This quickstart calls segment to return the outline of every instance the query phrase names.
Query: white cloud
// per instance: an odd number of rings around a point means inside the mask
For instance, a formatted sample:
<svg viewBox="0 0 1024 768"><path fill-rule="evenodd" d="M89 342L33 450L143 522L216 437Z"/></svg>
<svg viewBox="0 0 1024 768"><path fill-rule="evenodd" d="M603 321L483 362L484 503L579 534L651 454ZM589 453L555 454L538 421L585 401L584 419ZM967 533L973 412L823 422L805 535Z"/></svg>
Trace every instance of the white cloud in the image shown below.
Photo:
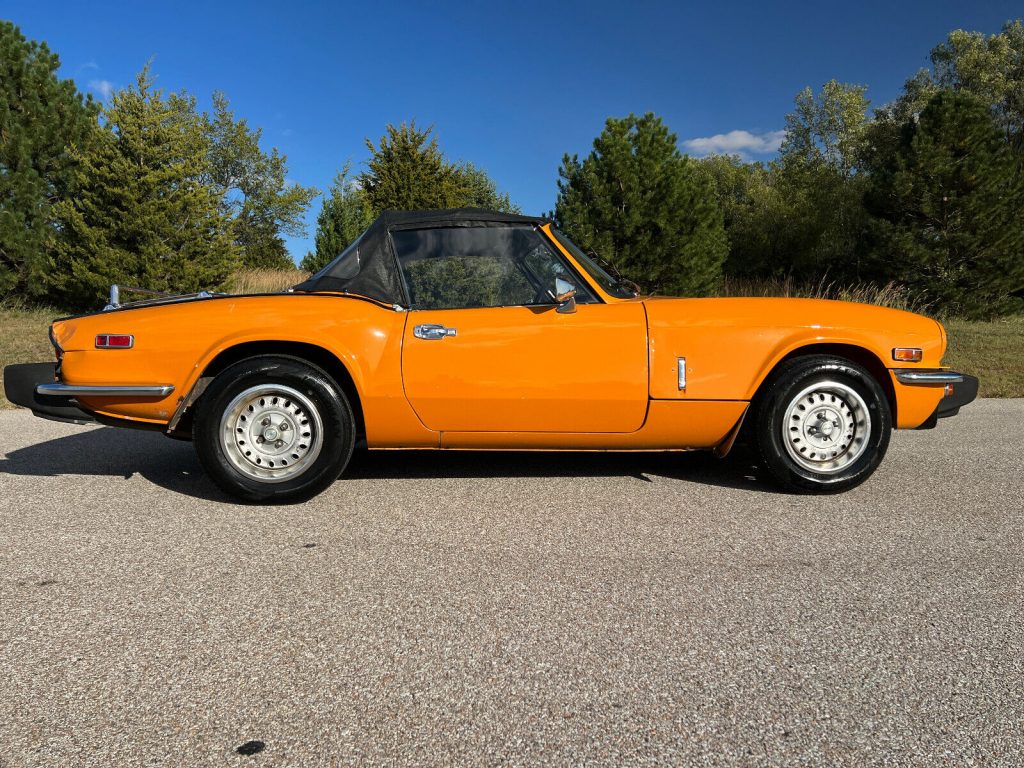
<svg viewBox="0 0 1024 768"><path fill-rule="evenodd" d="M768 154L778 151L785 137L785 130L773 131L757 134L744 130L734 130L724 134L717 134L713 136L690 139L682 142L683 146L691 153L702 156L713 154L737 154L742 156Z"/></svg>
<svg viewBox="0 0 1024 768"><path fill-rule="evenodd" d="M109 98L115 87L113 83L107 80L97 79L99 80L90 80L88 84L89 88L99 94L101 98L105 101Z"/></svg>

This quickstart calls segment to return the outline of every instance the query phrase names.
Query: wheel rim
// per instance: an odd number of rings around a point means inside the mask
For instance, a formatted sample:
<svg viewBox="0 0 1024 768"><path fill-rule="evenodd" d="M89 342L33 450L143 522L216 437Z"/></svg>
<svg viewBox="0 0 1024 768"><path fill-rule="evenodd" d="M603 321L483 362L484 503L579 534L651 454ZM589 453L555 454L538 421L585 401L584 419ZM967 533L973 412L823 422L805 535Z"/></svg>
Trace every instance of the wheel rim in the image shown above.
<svg viewBox="0 0 1024 768"><path fill-rule="evenodd" d="M856 462L867 449L871 428L871 417L866 403L859 393L847 384L836 381L825 381L809 386L793 398L786 409L781 429L783 442L790 457L801 467L816 473L830 474L839 472Z"/></svg>
<svg viewBox="0 0 1024 768"><path fill-rule="evenodd" d="M302 474L319 456L323 441L322 421L317 408L308 397L290 387L275 384L256 386L245 390L235 397L225 410L221 420L220 430L223 448L228 459L237 470L248 478L267 483L283 482Z"/></svg>

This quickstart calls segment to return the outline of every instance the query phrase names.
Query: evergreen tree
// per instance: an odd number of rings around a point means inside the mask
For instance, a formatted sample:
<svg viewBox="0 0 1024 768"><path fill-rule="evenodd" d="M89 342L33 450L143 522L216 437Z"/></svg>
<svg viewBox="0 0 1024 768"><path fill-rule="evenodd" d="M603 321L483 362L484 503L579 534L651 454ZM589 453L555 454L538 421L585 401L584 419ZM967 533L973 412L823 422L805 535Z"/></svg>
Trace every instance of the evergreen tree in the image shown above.
<svg viewBox="0 0 1024 768"><path fill-rule="evenodd" d="M44 44L26 40L17 27L6 21L0 21L0 297L21 290L38 297L45 288L46 256L52 253L55 237L52 202L67 196L73 165L73 148L86 146L97 128L95 103L80 94L71 80L58 80L59 59Z"/></svg>
<svg viewBox="0 0 1024 768"><path fill-rule="evenodd" d="M389 124L378 145L367 139L371 155L366 170L354 179L350 178L350 165L346 164L335 180L318 217L315 252L307 253L301 268L315 272L335 258L384 210L408 210L464 207L468 206L513 213L521 212L506 193L501 193L485 171L468 162L452 163L446 159L430 129L418 129L414 121L397 127Z"/></svg>
<svg viewBox="0 0 1024 768"><path fill-rule="evenodd" d="M336 177L318 215L315 242L315 252L308 253L301 265L304 270L316 273L341 253L374 220L365 195L356 182L349 177L350 165L346 164Z"/></svg>
<svg viewBox="0 0 1024 768"><path fill-rule="evenodd" d="M209 163L206 179L208 183L222 190L225 211L231 219L234 239L241 251L243 266L288 269L294 268L294 264L286 248L282 235L303 236L307 233L303 216L319 190L286 181L287 158L275 148L268 153L260 149L261 129L250 129L245 119L236 120L225 95L218 92L213 95L213 114L205 118L210 141Z"/></svg>
<svg viewBox="0 0 1024 768"><path fill-rule="evenodd" d="M554 216L560 227L584 249L594 249L610 262L626 277L654 292L696 296L712 294L718 286L727 246L721 210L716 202L710 182L693 161L679 154L675 135L652 113L640 117L608 118L604 131L595 139L592 152L583 160L565 155L559 172L558 195Z"/></svg>
<svg viewBox="0 0 1024 768"><path fill-rule="evenodd" d="M456 166L456 170L461 180L461 184L465 190L465 196L460 205L507 213L519 214L522 210L512 202L509 194L499 192L496 184L483 169L478 168L468 161L464 161Z"/></svg>
<svg viewBox="0 0 1024 768"><path fill-rule="evenodd" d="M196 112L194 99L155 90L147 69L140 73L134 86L115 93L104 112L105 129L89 148L72 152L77 163L74 175L75 195L54 206L62 232L50 278L51 289L70 307L96 307L112 281L161 291L186 292L218 286L240 262L231 222L222 204L221 190L205 182L211 145L203 118Z"/></svg>
<svg viewBox="0 0 1024 768"><path fill-rule="evenodd" d="M905 124L901 143L887 164L876 171L867 200L872 210L887 223L887 243L896 277L924 292L944 310L979 317L1021 310L1024 291L1024 200L1024 181L1016 172L1013 154L1006 140L1003 128L994 121L989 105L962 92L942 91L933 96L917 120Z"/></svg>
<svg viewBox="0 0 1024 768"><path fill-rule="evenodd" d="M398 126L388 125L378 145L367 139L366 143L371 153L366 170L357 178L372 212L377 213L389 209L404 210L453 208L462 205L468 196L467 184L457 168L445 158L438 145L436 137L431 137L431 127L420 131L414 122Z"/></svg>

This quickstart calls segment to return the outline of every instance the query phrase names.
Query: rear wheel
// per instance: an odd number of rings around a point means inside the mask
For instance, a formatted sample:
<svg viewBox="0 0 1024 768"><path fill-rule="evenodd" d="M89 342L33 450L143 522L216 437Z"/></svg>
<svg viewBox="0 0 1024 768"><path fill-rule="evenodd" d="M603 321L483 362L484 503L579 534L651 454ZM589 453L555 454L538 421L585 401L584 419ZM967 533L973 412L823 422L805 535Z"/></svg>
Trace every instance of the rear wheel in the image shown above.
<svg viewBox="0 0 1024 768"><path fill-rule="evenodd" d="M823 356L811 356L787 362L773 374L754 406L754 427L759 455L776 480L785 488L801 492L832 493L849 489L866 480L879 465L886 452L891 432L891 415L887 399L877 381L862 367L848 360Z"/></svg>
<svg viewBox="0 0 1024 768"><path fill-rule="evenodd" d="M285 503L305 500L328 487L344 471L353 451L355 430L352 410L344 394L324 371L301 360L284 357L265 357L241 361L218 374L198 405L193 428L193 439L203 467L221 489L238 498L253 502Z"/></svg>

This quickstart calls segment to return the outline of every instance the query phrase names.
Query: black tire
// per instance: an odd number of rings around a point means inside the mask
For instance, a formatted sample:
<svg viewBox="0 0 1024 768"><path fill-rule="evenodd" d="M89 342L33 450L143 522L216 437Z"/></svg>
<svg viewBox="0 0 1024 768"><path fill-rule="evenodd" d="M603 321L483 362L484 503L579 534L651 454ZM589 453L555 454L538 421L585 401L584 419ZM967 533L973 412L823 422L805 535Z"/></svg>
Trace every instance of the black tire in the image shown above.
<svg viewBox="0 0 1024 768"><path fill-rule="evenodd" d="M324 490L340 476L351 458L355 440L355 422L349 401L330 376L321 369L305 361L283 356L267 356L240 361L219 373L198 402L193 425L193 441L204 470L223 491L243 501L259 503L292 503L308 499Z"/></svg>
<svg viewBox="0 0 1024 768"><path fill-rule="evenodd" d="M892 421L888 400L875 378L860 365L842 358L818 355L797 358L783 364L771 374L752 406L754 447L759 458L783 488L800 493L838 493L859 485L873 473L884 457L890 440Z"/></svg>

